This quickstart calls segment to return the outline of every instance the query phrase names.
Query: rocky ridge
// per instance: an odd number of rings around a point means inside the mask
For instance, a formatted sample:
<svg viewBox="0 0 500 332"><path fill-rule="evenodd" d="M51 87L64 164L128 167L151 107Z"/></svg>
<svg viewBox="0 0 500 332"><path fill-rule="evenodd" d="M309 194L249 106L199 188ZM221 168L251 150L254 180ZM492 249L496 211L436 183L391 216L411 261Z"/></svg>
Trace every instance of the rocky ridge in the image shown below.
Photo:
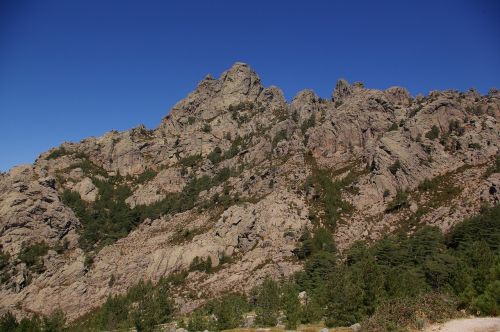
<svg viewBox="0 0 500 332"><path fill-rule="evenodd" d="M188 282L176 292L176 300L186 312L210 298L231 290L247 291L268 276L279 278L289 276L302 267L293 252L304 230L323 224L330 228L341 251L356 240L372 241L387 233L401 230L412 232L426 224L436 225L445 231L463 218L476 214L483 204L498 204L500 197L500 175L497 167L500 144L500 93L494 88L485 97L474 91L433 91L427 96L412 97L404 88L395 87L382 91L338 80L330 100L321 99L311 90L300 91L289 104L278 87L265 88L257 74L247 64L237 63L217 79L208 76L183 100L176 104L155 130L149 130L142 126L123 132L112 132L75 143L66 143L41 155L33 165L19 166L0 176L0 244L4 259L0 290L0 308L21 314L31 312L46 314L58 306L73 320L105 301L108 295L123 292L140 280L153 280L188 269L195 258L210 259L215 270L210 274L192 270L187 277ZM75 193L93 211L109 211L102 199L116 190L114 201L125 195L123 207L139 215L125 233L83 246L81 242L89 228L69 202ZM36 265L18 258L31 246L43 243L47 248ZM324 178L337 190L330 191L338 205L328 208L325 204Z"/></svg>

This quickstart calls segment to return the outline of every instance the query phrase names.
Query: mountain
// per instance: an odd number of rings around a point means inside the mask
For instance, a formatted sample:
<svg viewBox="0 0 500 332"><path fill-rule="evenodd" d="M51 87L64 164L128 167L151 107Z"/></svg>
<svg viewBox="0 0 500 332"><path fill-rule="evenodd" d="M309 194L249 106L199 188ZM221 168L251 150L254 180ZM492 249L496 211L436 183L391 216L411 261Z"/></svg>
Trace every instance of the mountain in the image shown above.
<svg viewBox="0 0 500 332"><path fill-rule="evenodd" d="M185 99L177 103L154 131L141 126L122 132L113 131L75 143L66 143L40 155L32 165L17 166L0 175L0 309L22 316L31 313L48 314L56 308L62 309L70 321L81 317L104 303L110 294L122 294L142 280L158 281L162 277L189 271L183 284L171 290L180 313L188 313L208 300L234 291L247 292L267 278L282 279L302 270L304 263L297 254L304 232L321 226L332 232L339 256L360 239L370 244L386 235L401 232L413 234L426 225L438 226L445 233L464 219L478 214L484 205L496 206L500 199L499 151L500 147L500 92L493 88L486 96L474 91L433 91L427 96L412 97L403 87L393 87L383 91L365 88L363 84L338 80L330 100L320 98L312 90L302 90L289 104L278 87L264 87L258 75L246 64L236 63L217 79L207 75Z"/></svg>

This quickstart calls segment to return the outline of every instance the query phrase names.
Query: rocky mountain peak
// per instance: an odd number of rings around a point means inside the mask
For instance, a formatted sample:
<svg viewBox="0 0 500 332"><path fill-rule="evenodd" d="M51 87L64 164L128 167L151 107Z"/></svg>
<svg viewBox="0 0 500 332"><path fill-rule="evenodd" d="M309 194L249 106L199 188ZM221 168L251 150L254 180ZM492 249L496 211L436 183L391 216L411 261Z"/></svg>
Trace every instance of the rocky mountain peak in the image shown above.
<svg viewBox="0 0 500 332"><path fill-rule="evenodd" d="M352 88L346 79L339 79L336 84L335 88L332 94L333 100L336 102L342 102L344 98L352 94Z"/></svg>
<svg viewBox="0 0 500 332"><path fill-rule="evenodd" d="M186 98L178 102L155 131L141 126L122 132L114 131L74 143L66 143L41 155L33 165L19 166L0 176L0 254L5 253L0 277L0 311L11 310L20 316L32 312L49 314L52 308L62 308L70 321L83 315L112 295L123 293L142 280L157 280L185 271L184 285L172 288L176 302L187 313L206 301L231 291L246 292L267 278L287 278L303 268L304 261L295 255L305 233L320 225L329 228L341 256L356 240L373 242L389 233L415 232L425 225L435 225L445 232L465 218L474 215L485 205L500 203L500 102L498 90L494 89L485 97L476 92L438 91L413 99L405 88L393 87L383 91L364 88L362 84L339 80L333 92L334 101L322 99L312 90L301 90L289 104L276 86L264 87L258 75L246 63L236 63L217 78L206 76ZM21 261L21 252L40 251L29 266ZM215 269L199 269L196 263L209 260Z"/></svg>
<svg viewBox="0 0 500 332"><path fill-rule="evenodd" d="M255 101L264 88L259 77L253 69L251 69L246 63L236 62L230 69L223 73L219 79L221 83L221 93L224 97L224 104L228 106L231 104L239 102L243 99L246 99L251 101Z"/></svg>
<svg viewBox="0 0 500 332"><path fill-rule="evenodd" d="M189 119L198 119L205 120L227 111L229 107L248 102L255 102L258 98L264 89L260 79L256 72L248 65L237 61L231 68L221 74L220 79L214 79L211 75L207 75L198 85L195 90L173 107L169 115L165 118L160 127L163 130L177 131L180 123L181 126L193 121Z"/></svg>

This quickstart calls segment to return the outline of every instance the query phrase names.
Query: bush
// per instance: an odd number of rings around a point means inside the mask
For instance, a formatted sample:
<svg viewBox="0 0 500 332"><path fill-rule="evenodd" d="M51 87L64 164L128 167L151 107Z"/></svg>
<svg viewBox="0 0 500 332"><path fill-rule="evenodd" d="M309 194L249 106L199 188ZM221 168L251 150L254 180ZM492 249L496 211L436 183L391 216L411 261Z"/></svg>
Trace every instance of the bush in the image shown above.
<svg viewBox="0 0 500 332"><path fill-rule="evenodd" d="M302 135L303 134L305 134L309 128L314 127L316 123L316 120L314 112L313 114L311 114L309 118L304 121L301 126Z"/></svg>
<svg viewBox="0 0 500 332"><path fill-rule="evenodd" d="M284 129L277 133L273 139L272 143L273 147L277 145L280 141L288 139L287 138L287 131Z"/></svg>
<svg viewBox="0 0 500 332"><path fill-rule="evenodd" d="M490 165L486 171L485 176L485 177L489 177L491 174L496 173L500 173L500 155L496 155L494 160L492 164L493 165Z"/></svg>
<svg viewBox="0 0 500 332"><path fill-rule="evenodd" d="M401 164L398 158L393 164L388 167L389 171L394 175L396 174L399 169L401 169Z"/></svg>
<svg viewBox="0 0 500 332"><path fill-rule="evenodd" d="M474 301L472 305L473 310L480 315L489 316L498 316L500 313L500 280L495 280L487 286L485 293L477 297Z"/></svg>
<svg viewBox="0 0 500 332"><path fill-rule="evenodd" d="M411 298L397 298L384 301L376 310L373 316L366 320L362 325L366 331L382 332L389 331L402 331L406 329L421 329L424 322L435 322L446 319L452 318L457 316L456 305L456 300L452 297L436 293L430 293Z"/></svg>
<svg viewBox="0 0 500 332"><path fill-rule="evenodd" d="M193 154L195 155L188 156L179 160L179 164L184 167L194 167L198 165L202 160L203 159L201 155L202 154Z"/></svg>
<svg viewBox="0 0 500 332"><path fill-rule="evenodd" d="M210 273L212 268L212 261L210 256L209 256L205 259L196 256L190 264L189 269L189 271L202 271L200 272Z"/></svg>
<svg viewBox="0 0 500 332"><path fill-rule="evenodd" d="M469 143L468 147L472 149L479 150L483 147L478 143L476 142L472 142L474 143Z"/></svg>
<svg viewBox="0 0 500 332"><path fill-rule="evenodd" d="M390 127L389 126L388 131L393 131L398 130L399 127L398 126L396 123L392 123Z"/></svg>
<svg viewBox="0 0 500 332"><path fill-rule="evenodd" d="M137 176L136 183L141 184L149 181L153 179L153 178L159 173L151 169L146 169L145 171Z"/></svg>
<svg viewBox="0 0 500 332"><path fill-rule="evenodd" d="M131 195L131 191L129 187L125 185L114 185L113 179L105 180L100 180L93 177L93 182L99 190L100 195L96 201L90 204L83 201L78 193L67 190L63 192L62 199L63 203L71 208L79 219L83 226L80 235L79 243L82 249L88 251L101 248L106 245L112 244L117 240L125 236L138 225L141 219L138 209L131 209L124 201Z"/></svg>
<svg viewBox="0 0 500 332"><path fill-rule="evenodd" d="M68 154L68 153L63 146L59 148L55 149L46 157L46 160L56 159L63 156Z"/></svg>
<svg viewBox="0 0 500 332"><path fill-rule="evenodd" d="M25 317L20 321L18 322L15 316L11 312L6 312L0 319L0 331L11 332L59 332L66 331L65 327L64 329L65 320L66 322L64 313L60 310L56 310L48 316L43 318L43 320L39 319L41 318L35 314L30 318Z"/></svg>
<svg viewBox="0 0 500 332"><path fill-rule="evenodd" d="M214 165L217 164L221 161L222 161L222 151L219 147L215 147L213 151L209 153L207 157Z"/></svg>
<svg viewBox="0 0 500 332"><path fill-rule="evenodd" d="M212 129L210 124L206 123L205 123L202 128L202 130L204 133L208 133L211 132Z"/></svg>
<svg viewBox="0 0 500 332"><path fill-rule="evenodd" d="M257 288L256 305L256 323L261 326L276 326L280 308L280 295L279 286L277 282L270 279L266 279L261 286Z"/></svg>
<svg viewBox="0 0 500 332"><path fill-rule="evenodd" d="M459 121L457 120L451 120L449 124L449 133L454 133L459 136L462 136L465 132L465 131L464 127L461 126Z"/></svg>
<svg viewBox="0 0 500 332"><path fill-rule="evenodd" d="M328 170L318 168L316 164L312 161L312 176L306 180L305 188L314 187L320 193L320 203L325 210L326 224L331 229L335 228L337 223L341 218L341 213L351 213L354 207L349 202L342 200L342 189L348 186L354 179L353 173L350 173L342 179L337 181L332 181L331 174Z"/></svg>
<svg viewBox="0 0 500 332"><path fill-rule="evenodd" d="M23 246L20 251L18 255L18 259L25 263L27 267L38 272L42 272L44 268L42 259L47 253L49 248L48 245L43 242L39 242L28 246Z"/></svg>
<svg viewBox="0 0 500 332"><path fill-rule="evenodd" d="M392 213L400 210L401 209L408 207L409 203L408 202L408 195L406 191L398 189L395 197L388 205L385 211L387 213Z"/></svg>
<svg viewBox="0 0 500 332"><path fill-rule="evenodd" d="M435 125L433 125L430 131L428 131L425 135L425 137L431 140L434 140L438 138L440 133L440 132L439 128Z"/></svg>

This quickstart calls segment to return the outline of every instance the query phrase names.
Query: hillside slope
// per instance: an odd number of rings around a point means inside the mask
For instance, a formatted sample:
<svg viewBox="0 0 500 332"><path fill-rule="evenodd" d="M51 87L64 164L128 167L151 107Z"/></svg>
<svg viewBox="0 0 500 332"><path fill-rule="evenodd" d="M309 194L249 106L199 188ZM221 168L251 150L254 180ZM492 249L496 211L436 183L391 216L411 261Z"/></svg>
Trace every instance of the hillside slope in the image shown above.
<svg viewBox="0 0 500 332"><path fill-rule="evenodd" d="M484 97L475 92L435 91L426 96L411 97L405 89L396 87L381 91L338 80L330 100L319 98L313 91L303 90L288 104L279 88L263 86L258 75L246 64L236 63L217 79L207 76L186 99L179 101L154 131L139 127L123 132L114 131L76 143L66 143L41 155L33 165L18 166L0 176L0 225L1 265L0 308L21 314L31 312L46 314L59 307L73 320L105 302L109 294L122 293L142 279L156 281L163 276L189 269L194 259L205 261L210 257L213 270L210 274L199 271L189 272L186 285L176 290L175 297L182 311L188 312L210 298L235 290L247 291L268 277L277 278L289 276L303 267L294 253L303 232L321 224L332 231L338 248L342 251L357 240L373 241L388 233L400 231L413 232L425 225L435 225L445 231L464 218L477 214L483 204L496 205L500 199L500 176L497 165L500 145L500 92L494 88Z"/></svg>

